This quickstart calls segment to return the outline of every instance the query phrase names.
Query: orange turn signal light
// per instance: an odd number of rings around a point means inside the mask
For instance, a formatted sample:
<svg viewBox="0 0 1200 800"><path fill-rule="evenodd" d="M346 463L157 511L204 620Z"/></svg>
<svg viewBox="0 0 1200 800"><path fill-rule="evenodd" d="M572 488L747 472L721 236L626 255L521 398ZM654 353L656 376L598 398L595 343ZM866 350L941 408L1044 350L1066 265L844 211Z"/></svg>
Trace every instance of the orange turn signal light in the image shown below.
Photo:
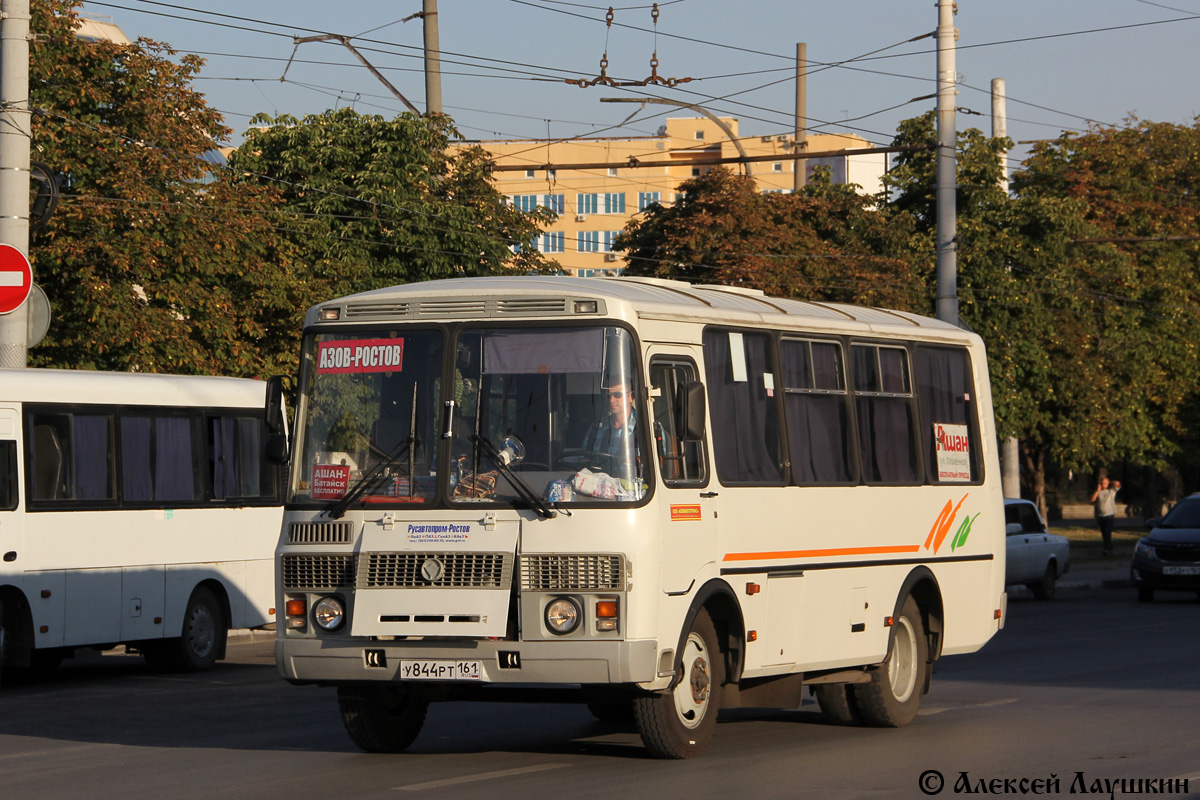
<svg viewBox="0 0 1200 800"><path fill-rule="evenodd" d="M614 600L601 600L596 602L596 616L599 618L614 618L618 616L618 603Z"/></svg>
<svg viewBox="0 0 1200 800"><path fill-rule="evenodd" d="M289 616L304 616L306 613L306 603L304 599L290 599L286 601L286 614Z"/></svg>

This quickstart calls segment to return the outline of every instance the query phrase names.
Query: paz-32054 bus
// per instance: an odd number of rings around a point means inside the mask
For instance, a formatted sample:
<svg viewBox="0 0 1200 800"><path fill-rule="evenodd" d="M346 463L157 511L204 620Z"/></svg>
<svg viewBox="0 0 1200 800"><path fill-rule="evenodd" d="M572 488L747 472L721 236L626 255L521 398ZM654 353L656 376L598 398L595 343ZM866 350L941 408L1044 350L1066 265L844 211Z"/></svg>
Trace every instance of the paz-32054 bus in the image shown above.
<svg viewBox="0 0 1200 800"><path fill-rule="evenodd" d="M898 727L912 721L939 657L978 650L1001 627L1004 611L1004 521L984 350L977 335L910 313L769 298L758 291L657 280L514 277L448 280L400 286L321 303L307 315L291 472L278 559L277 667L292 683L336 686L343 722L353 740L366 751L400 752L416 739L432 700L514 696L516 687L586 702L596 716L634 719L647 748L660 757L692 757L709 743L719 707L799 706L805 685L836 722Z"/></svg>

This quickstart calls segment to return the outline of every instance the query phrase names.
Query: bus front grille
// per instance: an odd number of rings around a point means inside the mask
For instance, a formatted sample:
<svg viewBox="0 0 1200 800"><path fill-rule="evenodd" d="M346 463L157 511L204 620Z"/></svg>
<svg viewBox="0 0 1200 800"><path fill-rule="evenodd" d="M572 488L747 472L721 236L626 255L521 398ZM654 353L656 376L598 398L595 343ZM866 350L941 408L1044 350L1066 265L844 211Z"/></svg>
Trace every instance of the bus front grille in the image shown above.
<svg viewBox="0 0 1200 800"><path fill-rule="evenodd" d="M618 555L581 554L577 555L523 555L521 562L521 588L527 591L579 591L586 590L619 591L623 589L623 579L622 558Z"/></svg>
<svg viewBox="0 0 1200 800"><path fill-rule="evenodd" d="M285 555L282 560L282 583L285 590L300 590L353 587L355 578L355 556L350 554L332 555Z"/></svg>
<svg viewBox="0 0 1200 800"><path fill-rule="evenodd" d="M502 553L432 553L400 552L396 553L370 553L360 562L357 580L357 588L506 588L512 583L512 556Z"/></svg>
<svg viewBox="0 0 1200 800"><path fill-rule="evenodd" d="M312 522L310 523L292 523L289 528L287 542L291 544L348 544L351 539L351 526L349 522Z"/></svg>

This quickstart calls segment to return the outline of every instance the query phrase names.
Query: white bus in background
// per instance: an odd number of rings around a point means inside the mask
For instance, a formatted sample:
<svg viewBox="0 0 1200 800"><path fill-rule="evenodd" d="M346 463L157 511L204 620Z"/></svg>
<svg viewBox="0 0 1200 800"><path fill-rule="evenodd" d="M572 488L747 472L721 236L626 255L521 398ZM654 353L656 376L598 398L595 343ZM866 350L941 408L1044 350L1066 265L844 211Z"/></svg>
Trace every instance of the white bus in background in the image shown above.
<svg viewBox="0 0 1200 800"><path fill-rule="evenodd" d="M431 701L468 697L564 699L585 702L597 717L635 719L646 747L657 757L690 757L705 749L722 706L798 706L806 686L836 723L899 727L914 719L937 658L980 649L1004 622L1005 528L985 353L978 335L909 313L770 298L751 290L634 278L600 279L514 277L461 279L405 285L326 302L310 310L306 323L296 429L279 556L277 664L285 680L336 687L344 726L365 751L401 751L417 738Z"/></svg>
<svg viewBox="0 0 1200 800"><path fill-rule="evenodd" d="M266 383L247 379L41 369L0 370L0 665L5 671L32 674L49 670L80 647L107 648L122 642L156 667L184 671L205 669L224 656L227 629L266 627L274 617L273 557L281 514L282 470L268 461L266 447L281 444L265 428Z"/></svg>

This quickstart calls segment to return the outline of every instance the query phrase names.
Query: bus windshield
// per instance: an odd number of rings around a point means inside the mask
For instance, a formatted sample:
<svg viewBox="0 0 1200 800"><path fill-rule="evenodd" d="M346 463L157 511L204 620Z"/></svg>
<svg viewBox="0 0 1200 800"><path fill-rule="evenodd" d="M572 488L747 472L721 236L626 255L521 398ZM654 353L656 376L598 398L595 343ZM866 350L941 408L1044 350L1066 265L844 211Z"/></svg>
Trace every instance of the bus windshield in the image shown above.
<svg viewBox="0 0 1200 800"><path fill-rule="evenodd" d="M441 329L317 334L311 342L304 417L298 426L303 455L292 501L327 503L336 517L349 506L403 504L490 504L631 503L644 497L638 402L639 383L631 334L618 327L462 328L452 331L452 364L443 364L444 346Z"/></svg>

